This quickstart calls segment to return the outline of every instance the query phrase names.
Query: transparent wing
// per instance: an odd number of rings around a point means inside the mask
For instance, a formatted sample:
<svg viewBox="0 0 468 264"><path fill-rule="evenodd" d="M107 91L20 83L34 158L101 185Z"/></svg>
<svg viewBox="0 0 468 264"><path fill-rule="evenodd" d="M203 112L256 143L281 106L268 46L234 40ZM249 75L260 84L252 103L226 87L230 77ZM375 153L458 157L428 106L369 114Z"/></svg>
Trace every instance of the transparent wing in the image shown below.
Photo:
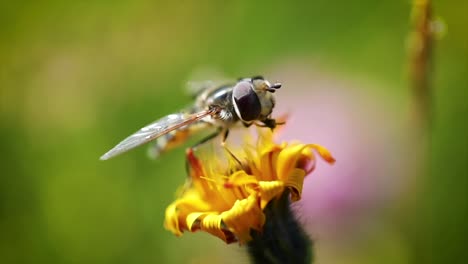
<svg viewBox="0 0 468 264"><path fill-rule="evenodd" d="M102 160L106 160L139 146L151 141L157 138L170 132L197 121L215 112L215 109L209 109L211 110L206 110L193 114L181 113L171 114L164 117L142 128L122 141L113 148L99 158Z"/></svg>
<svg viewBox="0 0 468 264"><path fill-rule="evenodd" d="M210 67L203 67L196 69L190 74L189 81L186 82L186 93L191 96L195 97L205 90L215 87L232 83L235 83L235 79L228 78L218 69Z"/></svg>

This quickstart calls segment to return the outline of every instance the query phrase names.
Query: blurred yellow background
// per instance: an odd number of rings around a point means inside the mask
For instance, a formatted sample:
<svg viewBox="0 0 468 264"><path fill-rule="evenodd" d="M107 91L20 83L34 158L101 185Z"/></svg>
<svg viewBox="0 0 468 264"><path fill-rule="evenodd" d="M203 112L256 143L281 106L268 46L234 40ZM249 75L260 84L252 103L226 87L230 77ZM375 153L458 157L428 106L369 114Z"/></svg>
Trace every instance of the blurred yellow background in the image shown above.
<svg viewBox="0 0 468 264"><path fill-rule="evenodd" d="M0 198L0 263L202 263L247 263L247 258L237 245L227 245L205 234L188 234L178 239L162 228L164 212L185 176L182 147L154 161L147 160L144 147L107 162L98 161L99 157L117 142L147 123L181 108L191 102L184 92L184 85L198 68L214 67L233 78L262 74L269 79L281 81L285 85L277 94L279 112L292 111L291 125L286 127L285 138L323 144L336 154L337 165L321 171L330 182L323 180L319 171L307 180L310 195L298 209L316 243L317 263L461 263L467 242L467 109L468 65L467 2L441 1L434 2L434 15L446 28L441 38L434 42L430 79L432 88L429 130L420 127L410 113L413 99L409 87L407 41L410 30L410 1L267 1L127 1L84 1L66 2L50 1L11 1L0 4L0 163L1 167Z"/></svg>

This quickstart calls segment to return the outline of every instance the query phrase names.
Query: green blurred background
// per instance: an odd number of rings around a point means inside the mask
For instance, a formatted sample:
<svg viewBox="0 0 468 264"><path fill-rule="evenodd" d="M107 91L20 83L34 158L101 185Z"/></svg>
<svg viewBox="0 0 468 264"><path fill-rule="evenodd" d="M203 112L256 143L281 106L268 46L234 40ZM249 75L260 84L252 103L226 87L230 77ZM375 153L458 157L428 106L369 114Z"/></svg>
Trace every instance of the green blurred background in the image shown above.
<svg viewBox="0 0 468 264"><path fill-rule="evenodd" d="M1 166L0 199L0 263L197 263L209 260L215 263L247 263L242 249L236 246L225 246L221 241L203 234L188 234L178 239L162 228L164 211L184 177L181 148L155 161L146 160L143 148L111 161L99 162L98 157L126 135L151 120L180 108L191 101L184 95L183 86L195 69L213 65L232 77L260 74L272 66L281 69L281 62L296 58L341 78L362 79L381 84L372 91L395 99L395 105L405 112L411 98L408 86L406 41L410 26L411 3L407 1L271 1L238 1L226 3L219 1L68 1L5 1L0 4L0 162ZM447 27L443 37L435 42L431 79L433 87L431 128L425 139L429 144L421 147L426 153L425 167L415 170L420 175L412 188L383 215L401 235L405 248L403 256L390 260L371 249L362 249L363 253L375 256L369 260L341 259L341 263L464 263L461 258L468 243L466 231L467 209L467 113L468 62L467 1L434 1L434 12ZM411 157L417 152L410 143L405 155Z"/></svg>

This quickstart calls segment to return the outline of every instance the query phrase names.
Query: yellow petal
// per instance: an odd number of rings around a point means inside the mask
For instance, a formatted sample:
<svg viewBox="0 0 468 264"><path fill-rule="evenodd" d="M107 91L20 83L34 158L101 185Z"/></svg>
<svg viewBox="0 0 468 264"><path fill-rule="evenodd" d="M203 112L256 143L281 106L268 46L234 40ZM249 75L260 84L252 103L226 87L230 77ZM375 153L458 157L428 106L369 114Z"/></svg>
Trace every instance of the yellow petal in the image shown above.
<svg viewBox="0 0 468 264"><path fill-rule="evenodd" d="M211 214L204 216L204 217L201 221L200 225L202 230L218 237L227 243L230 243L235 241L234 236L231 231L230 231L224 227L223 223L223 219L222 215L216 214Z"/></svg>
<svg viewBox="0 0 468 264"><path fill-rule="evenodd" d="M251 194L248 198L241 200L236 201L231 210L224 212L221 214L223 221L226 226L238 239L240 243L245 243L251 239L250 233L250 229L261 230L265 221L265 217L261 208L259 199L256 194Z"/></svg>
<svg viewBox="0 0 468 264"><path fill-rule="evenodd" d="M335 160L331 154L325 147L315 144L311 144L307 145L309 146L316 150L321 157L326 161L331 164L334 164L335 162Z"/></svg>
<svg viewBox="0 0 468 264"><path fill-rule="evenodd" d="M251 174L257 176L257 175L261 175L260 166L260 161L258 156L256 152L247 146L246 146L244 150L247 159L246 161L248 168L250 168L251 171L250 172Z"/></svg>
<svg viewBox="0 0 468 264"><path fill-rule="evenodd" d="M167 207L165 214L165 227L172 232L177 235L181 235L183 231L187 229L187 224L186 219L189 214L193 212L200 211L211 211L213 205L209 202L201 199L193 190L189 190L186 196L180 198Z"/></svg>
<svg viewBox="0 0 468 264"><path fill-rule="evenodd" d="M224 185L225 188L230 190L223 193L226 195L232 194L233 204L235 200L243 199L248 196L255 191L256 187L258 184L258 180L253 176L248 174L244 171L237 171L229 177L229 179Z"/></svg>
<svg viewBox="0 0 468 264"><path fill-rule="evenodd" d="M261 150L260 159L260 179L258 180L273 180L277 179L276 169L276 161L281 150L280 146L275 145L268 148L264 149Z"/></svg>
<svg viewBox="0 0 468 264"><path fill-rule="evenodd" d="M306 175L306 172L303 170L298 168L294 168L285 182L285 185L291 189L291 200L293 201L297 201L301 199L301 197L303 186L303 182Z"/></svg>
<svg viewBox="0 0 468 264"><path fill-rule="evenodd" d="M166 210L165 215L164 227L168 230L175 234L177 236L181 236L182 234L182 230L180 229L179 222L179 218L178 218L176 205L174 203L170 205L169 205Z"/></svg>
<svg viewBox="0 0 468 264"><path fill-rule="evenodd" d="M256 178L255 177L248 174L244 171L241 170L236 172L230 176L228 182L224 185L241 186L242 186L250 184L255 184L258 182Z"/></svg>
<svg viewBox="0 0 468 264"><path fill-rule="evenodd" d="M300 156L304 148L307 148L307 145L301 144L297 144L299 145L290 146L283 149L279 155L277 163L277 175L278 179L283 181L287 181L290 174L295 167Z"/></svg>
<svg viewBox="0 0 468 264"><path fill-rule="evenodd" d="M264 209L268 203L270 201L274 198L280 195L284 190L285 186L283 182L281 181L263 181L259 182L259 188L261 199L261 208Z"/></svg>
<svg viewBox="0 0 468 264"><path fill-rule="evenodd" d="M273 134L271 130L267 129L259 129L257 130L258 138L257 145L257 149L261 150L262 149L268 149L275 146L275 144L273 138Z"/></svg>
<svg viewBox="0 0 468 264"><path fill-rule="evenodd" d="M211 215L219 215L219 212L194 212L187 215L186 220L187 226L189 231L194 232L201 228L201 222L206 216Z"/></svg>

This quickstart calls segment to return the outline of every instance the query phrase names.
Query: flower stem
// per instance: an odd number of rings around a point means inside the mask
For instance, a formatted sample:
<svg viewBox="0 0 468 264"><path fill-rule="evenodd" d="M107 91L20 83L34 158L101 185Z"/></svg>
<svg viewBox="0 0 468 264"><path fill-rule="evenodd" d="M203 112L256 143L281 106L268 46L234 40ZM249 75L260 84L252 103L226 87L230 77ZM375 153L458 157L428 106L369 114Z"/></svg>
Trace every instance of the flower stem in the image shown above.
<svg viewBox="0 0 468 264"><path fill-rule="evenodd" d="M431 4L431 0L412 0L411 23L411 31L408 37L409 41L408 46L409 75L410 87L412 95L412 121L419 126L418 128L424 131L430 127L431 117L431 85L430 80L431 70L431 57L433 42L433 33L431 26L433 23Z"/></svg>
<svg viewBox="0 0 468 264"><path fill-rule="evenodd" d="M253 240L248 243L248 252L253 263L312 263L313 258L312 245L312 241L305 232L293 213L290 204L290 191L284 191L282 195L278 198L269 202L264 211L266 219L262 232L252 231Z"/></svg>

